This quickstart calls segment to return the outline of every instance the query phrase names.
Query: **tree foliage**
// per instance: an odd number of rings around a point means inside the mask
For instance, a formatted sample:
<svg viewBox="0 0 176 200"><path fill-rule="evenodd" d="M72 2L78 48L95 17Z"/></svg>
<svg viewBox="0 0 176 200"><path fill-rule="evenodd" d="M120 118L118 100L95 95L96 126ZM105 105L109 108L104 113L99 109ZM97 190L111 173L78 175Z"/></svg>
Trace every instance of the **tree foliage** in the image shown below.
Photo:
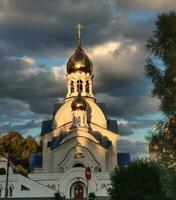
<svg viewBox="0 0 176 200"><path fill-rule="evenodd" d="M11 160L12 160L15 165L18 165L17 170L17 172L22 172L22 174L25 174L26 170L24 169L28 169L29 161L29 159L32 153L34 153L38 152L40 147L39 145L31 135L27 136L27 138L23 137L20 133L11 131L9 133L4 135L0 136L0 154L7 153L9 153L10 159Z"/></svg>
<svg viewBox="0 0 176 200"><path fill-rule="evenodd" d="M153 91L153 95L158 97L161 101L160 109L167 115L172 115L176 110L176 41L176 12L171 12L169 13L164 13L158 16L158 18L155 23L156 29L153 34L148 40L146 46L147 50L153 55L147 59L147 63L145 67L146 74L152 81L154 85Z"/></svg>
<svg viewBox="0 0 176 200"><path fill-rule="evenodd" d="M149 162L145 160L138 160L134 162L133 162L126 167L123 167L115 168L114 172L111 175L111 187L108 191L110 195L112 200L130 200L128 199L135 200L162 200L166 199L165 194L160 181L160 171L159 167L156 163L152 162Z"/></svg>
<svg viewBox="0 0 176 200"><path fill-rule="evenodd" d="M150 133L148 137L147 138L149 141L149 145L150 157L159 163L161 167L161 182L165 192L167 196L168 197L173 200L176 200L176 114L173 115L175 116L170 117L168 121L164 123L165 122L158 122L154 131Z"/></svg>
<svg viewBox="0 0 176 200"><path fill-rule="evenodd" d="M61 200L66 199L62 197L58 191L56 194L55 192L55 200Z"/></svg>
<svg viewBox="0 0 176 200"><path fill-rule="evenodd" d="M149 149L151 157L158 161L159 161L159 163L167 168L172 169L176 172L176 114L173 115L173 116L169 118L169 119L166 123L162 122L161 121L156 124L156 127L154 131L149 134L147 138L149 141Z"/></svg>
<svg viewBox="0 0 176 200"><path fill-rule="evenodd" d="M172 169L167 168L165 167L161 167L161 171L160 175L161 173L160 177L161 176L160 180L161 178L161 183L164 191L165 191L167 197L172 200L176 200L176 172Z"/></svg>
<svg viewBox="0 0 176 200"><path fill-rule="evenodd" d="M89 193L88 198L88 200L96 200L96 196L95 193L91 192L93 193Z"/></svg>

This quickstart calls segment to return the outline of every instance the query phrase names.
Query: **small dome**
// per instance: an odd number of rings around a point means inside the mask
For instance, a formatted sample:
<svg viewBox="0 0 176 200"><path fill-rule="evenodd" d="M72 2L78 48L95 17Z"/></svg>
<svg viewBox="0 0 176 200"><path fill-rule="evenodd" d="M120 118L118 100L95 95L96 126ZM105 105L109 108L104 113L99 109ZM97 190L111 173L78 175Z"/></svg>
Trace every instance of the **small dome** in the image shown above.
<svg viewBox="0 0 176 200"><path fill-rule="evenodd" d="M88 73L92 73L92 63L90 59L88 57L84 51L81 47L82 46L78 46L76 50L75 51L75 52L70 58L67 63L67 73L70 74L70 73L78 71Z"/></svg>
<svg viewBox="0 0 176 200"><path fill-rule="evenodd" d="M71 107L73 111L80 110L84 110L84 112L87 108L87 104L84 98L79 94L78 95L73 101L71 105Z"/></svg>

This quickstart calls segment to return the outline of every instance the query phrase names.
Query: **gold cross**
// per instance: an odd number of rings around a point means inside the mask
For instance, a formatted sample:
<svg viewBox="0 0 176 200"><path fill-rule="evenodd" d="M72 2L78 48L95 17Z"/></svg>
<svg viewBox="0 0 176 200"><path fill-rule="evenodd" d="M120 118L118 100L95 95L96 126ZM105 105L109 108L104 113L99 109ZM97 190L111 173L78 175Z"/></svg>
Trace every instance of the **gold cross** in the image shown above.
<svg viewBox="0 0 176 200"><path fill-rule="evenodd" d="M75 25L76 32L77 30L78 40L78 46L81 46L81 29L85 28L79 23L76 27Z"/></svg>

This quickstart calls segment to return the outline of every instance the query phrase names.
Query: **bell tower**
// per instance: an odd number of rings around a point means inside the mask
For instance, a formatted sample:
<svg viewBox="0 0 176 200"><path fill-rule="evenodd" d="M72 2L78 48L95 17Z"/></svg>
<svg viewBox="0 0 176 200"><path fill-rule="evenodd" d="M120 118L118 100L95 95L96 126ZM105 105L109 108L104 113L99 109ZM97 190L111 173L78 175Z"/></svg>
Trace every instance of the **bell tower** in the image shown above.
<svg viewBox="0 0 176 200"><path fill-rule="evenodd" d="M81 30L83 27L79 24L75 27L76 29L78 41L77 43L77 47L74 53L69 59L67 63L67 76L66 74L67 80L67 91L66 100L73 97L76 97L80 91L81 96L94 98L93 91L93 68L92 63L88 56L86 54L81 46Z"/></svg>

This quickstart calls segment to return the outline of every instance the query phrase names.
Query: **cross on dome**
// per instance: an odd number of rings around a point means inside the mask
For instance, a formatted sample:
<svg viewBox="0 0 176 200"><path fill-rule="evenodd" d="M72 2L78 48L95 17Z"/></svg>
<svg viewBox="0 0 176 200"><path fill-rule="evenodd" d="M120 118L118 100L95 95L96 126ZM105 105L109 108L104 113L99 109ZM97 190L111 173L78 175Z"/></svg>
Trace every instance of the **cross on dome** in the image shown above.
<svg viewBox="0 0 176 200"><path fill-rule="evenodd" d="M80 23L76 25L75 28L77 32L78 38L78 46L81 46L81 29L85 28L83 27Z"/></svg>

